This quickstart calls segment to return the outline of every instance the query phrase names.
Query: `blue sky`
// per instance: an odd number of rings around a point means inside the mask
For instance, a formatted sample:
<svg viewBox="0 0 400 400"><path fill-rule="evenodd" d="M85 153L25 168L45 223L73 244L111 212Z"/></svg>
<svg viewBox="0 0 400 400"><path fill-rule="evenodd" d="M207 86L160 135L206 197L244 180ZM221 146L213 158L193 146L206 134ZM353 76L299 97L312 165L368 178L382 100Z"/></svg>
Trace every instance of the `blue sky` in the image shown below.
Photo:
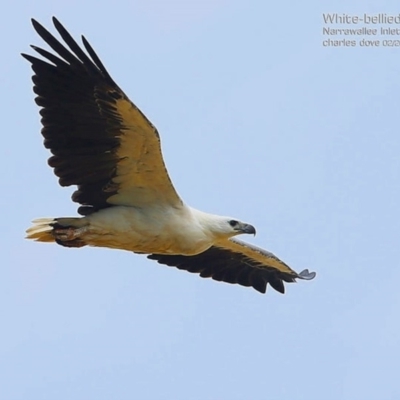
<svg viewBox="0 0 400 400"><path fill-rule="evenodd" d="M2 6L0 79L2 119L2 277L0 281L0 397L6 399L48 399L235 400L250 399L309 400L400 399L399 284L400 235L399 136L400 48L328 48L322 46L323 12L399 14L398 1L267 2L257 1L178 1L62 2L39 1L33 2L16 1ZM172 180L185 201L196 208L245 220L257 227L257 237L246 239L277 254L297 271L307 268L318 273L314 281L287 285L283 296L269 289L264 296L250 289L206 280L126 252L104 249L72 249L24 241L24 232L33 218L76 215L76 205L69 199L74 188L60 188L46 161L49 155L43 147L37 106L33 102L30 66L18 54L30 51L29 44L43 45L29 23L32 16L49 28L52 14L58 17L75 37L85 34L116 81L157 127L161 135L164 155Z"/></svg>

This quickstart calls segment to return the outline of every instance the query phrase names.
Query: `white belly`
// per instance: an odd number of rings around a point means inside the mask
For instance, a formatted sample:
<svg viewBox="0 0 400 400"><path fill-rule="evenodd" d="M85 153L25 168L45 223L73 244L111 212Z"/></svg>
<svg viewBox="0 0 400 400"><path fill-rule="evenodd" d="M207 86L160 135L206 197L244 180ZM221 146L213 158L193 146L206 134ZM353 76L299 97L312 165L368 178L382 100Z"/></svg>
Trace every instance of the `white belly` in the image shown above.
<svg viewBox="0 0 400 400"><path fill-rule="evenodd" d="M89 224L83 238L87 244L92 246L113 248L142 253L173 254L180 254L191 255L203 252L213 244L213 238L207 235L191 214L190 210L185 207L179 209L160 207L142 209L133 207L115 206L103 210L86 217Z"/></svg>

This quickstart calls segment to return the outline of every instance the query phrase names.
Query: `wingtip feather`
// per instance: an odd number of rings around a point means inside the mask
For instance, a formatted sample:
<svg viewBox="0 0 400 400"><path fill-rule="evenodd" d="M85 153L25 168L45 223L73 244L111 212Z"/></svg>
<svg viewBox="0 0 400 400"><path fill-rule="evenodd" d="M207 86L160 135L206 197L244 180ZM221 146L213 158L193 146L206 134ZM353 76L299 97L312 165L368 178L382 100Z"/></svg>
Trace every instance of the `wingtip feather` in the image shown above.
<svg viewBox="0 0 400 400"><path fill-rule="evenodd" d="M301 279L307 280L311 280L315 278L316 274L315 272L309 272L309 270L307 269L305 269L298 274L298 278Z"/></svg>

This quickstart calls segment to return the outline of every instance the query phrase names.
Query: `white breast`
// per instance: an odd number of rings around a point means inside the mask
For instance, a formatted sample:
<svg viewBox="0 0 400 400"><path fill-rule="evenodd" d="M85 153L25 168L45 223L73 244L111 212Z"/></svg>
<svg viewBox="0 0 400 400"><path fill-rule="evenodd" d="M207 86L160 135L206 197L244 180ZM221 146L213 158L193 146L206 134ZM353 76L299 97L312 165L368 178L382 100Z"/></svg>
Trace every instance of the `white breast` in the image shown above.
<svg viewBox="0 0 400 400"><path fill-rule="evenodd" d="M191 209L185 206L177 208L159 206L142 208L119 206L114 206L100 211L87 217L89 226L84 238L89 245L121 249L135 252L165 254L182 254L193 255L204 251L213 244L213 238L198 222Z"/></svg>

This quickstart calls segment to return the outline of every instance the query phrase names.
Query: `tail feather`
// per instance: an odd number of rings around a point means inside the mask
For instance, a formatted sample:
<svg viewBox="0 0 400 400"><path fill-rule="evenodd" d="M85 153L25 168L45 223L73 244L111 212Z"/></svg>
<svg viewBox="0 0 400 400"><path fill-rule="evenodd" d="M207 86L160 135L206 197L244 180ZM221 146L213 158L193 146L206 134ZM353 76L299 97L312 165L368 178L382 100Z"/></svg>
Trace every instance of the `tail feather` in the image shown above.
<svg viewBox="0 0 400 400"><path fill-rule="evenodd" d="M50 243L55 242L64 246L71 247L81 247L86 244L78 238L71 240L66 239L62 236L59 235L61 231L66 231L70 228L77 229L84 227L86 224L85 218L76 218L73 217L69 218L43 218L35 219L32 226L26 230L27 235L26 238L37 241Z"/></svg>
<svg viewBox="0 0 400 400"><path fill-rule="evenodd" d="M32 221L33 225L25 231L27 235L26 238L31 239L36 241L45 242L55 242L55 238L52 234L53 228L54 223L56 223L56 219L52 218L39 218L41 219L36 219Z"/></svg>

